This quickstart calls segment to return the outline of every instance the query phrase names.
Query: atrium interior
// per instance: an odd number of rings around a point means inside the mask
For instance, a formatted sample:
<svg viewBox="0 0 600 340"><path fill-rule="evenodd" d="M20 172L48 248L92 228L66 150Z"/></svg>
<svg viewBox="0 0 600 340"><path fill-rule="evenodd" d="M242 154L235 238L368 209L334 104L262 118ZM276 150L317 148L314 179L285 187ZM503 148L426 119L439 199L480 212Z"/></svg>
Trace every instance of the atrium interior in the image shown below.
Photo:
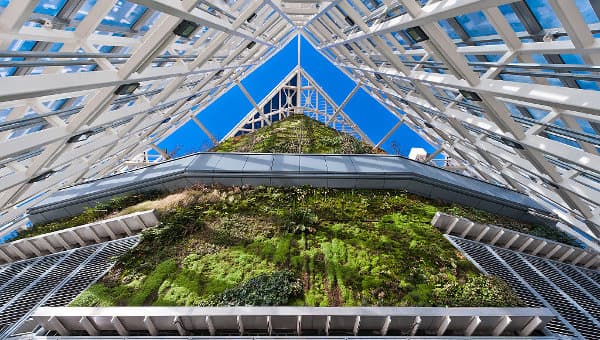
<svg viewBox="0 0 600 340"><path fill-rule="evenodd" d="M0 338L56 339L109 338L356 338L573 338L600 339L600 39L600 0L0 0Z"/></svg>

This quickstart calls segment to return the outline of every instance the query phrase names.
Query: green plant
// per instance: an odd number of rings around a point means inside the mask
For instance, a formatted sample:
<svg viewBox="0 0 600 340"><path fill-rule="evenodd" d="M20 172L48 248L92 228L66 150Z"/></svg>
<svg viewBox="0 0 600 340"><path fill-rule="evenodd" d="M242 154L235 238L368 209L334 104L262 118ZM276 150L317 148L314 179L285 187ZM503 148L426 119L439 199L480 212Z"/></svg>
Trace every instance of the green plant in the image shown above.
<svg viewBox="0 0 600 340"><path fill-rule="evenodd" d="M202 230L205 226L205 222L199 217L199 213L195 210L178 207L162 217L161 223L154 227L146 229L141 233L141 239L139 245L122 255L119 259L119 265L125 269L134 270L150 270L159 262L169 257L173 254L173 246L192 234Z"/></svg>
<svg viewBox="0 0 600 340"><path fill-rule="evenodd" d="M292 299L298 296L302 291L302 286L292 271L284 270L268 274L261 274L235 287L227 289L222 293L215 296L207 302L208 305L223 306L243 306L247 305L258 306L272 306L285 305Z"/></svg>
<svg viewBox="0 0 600 340"><path fill-rule="evenodd" d="M481 305L516 306L520 303L501 280L487 279L446 240L430 223L436 211L450 206L398 191L352 190L300 187L295 188L198 186L187 190L177 205L164 205L159 217L161 224L144 232L138 246L120 258L104 281L78 299L80 304L107 305L204 305L277 303L314 306L445 306L461 306L479 297ZM256 293L255 277L270 282L272 274L289 270L300 288L299 293L285 300L283 296ZM463 216L484 221L508 223L506 219L474 210L459 210ZM255 300L263 295L270 296L267 302Z"/></svg>
<svg viewBox="0 0 600 340"><path fill-rule="evenodd" d="M315 227L318 223L319 219L318 215L314 213L311 209L301 207L294 209L290 210L285 214L283 224L284 230L288 232L296 234L305 232L309 231Z"/></svg>
<svg viewBox="0 0 600 340"><path fill-rule="evenodd" d="M443 305L473 307L506 307L523 306L523 304L516 295L504 281L496 277L479 275L478 276L470 275L466 281L451 281L435 289L431 299L431 304L438 306Z"/></svg>
<svg viewBox="0 0 600 340"><path fill-rule="evenodd" d="M230 138L216 146L210 151L225 152L254 152L277 153L325 153L348 154L381 153L379 149L374 150L372 146L345 133L340 132L304 115L293 115L254 132L241 136Z"/></svg>

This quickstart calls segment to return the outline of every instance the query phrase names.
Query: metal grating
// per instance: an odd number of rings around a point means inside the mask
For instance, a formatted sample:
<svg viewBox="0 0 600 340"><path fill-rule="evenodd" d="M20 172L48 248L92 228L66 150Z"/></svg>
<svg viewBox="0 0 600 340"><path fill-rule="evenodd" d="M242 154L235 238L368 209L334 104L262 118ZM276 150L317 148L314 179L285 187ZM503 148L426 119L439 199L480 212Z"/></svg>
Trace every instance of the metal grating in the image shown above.
<svg viewBox="0 0 600 340"><path fill-rule="evenodd" d="M134 247L138 240L138 237L131 237L118 242L109 242L99 249L87 264L81 268L71 277L57 290L52 295L42 306L64 306L69 304L75 297L105 274L112 266L111 257L121 254Z"/></svg>
<svg viewBox="0 0 600 340"><path fill-rule="evenodd" d="M167 136L192 119L212 141L218 139L204 123L203 110L276 53L299 33L320 52L398 119L379 126L383 135L406 125L437 150L432 155L442 155L470 175L526 193L559 215L565 228L573 226L597 241L600 230L600 154L600 103L598 35L600 31L600 4L590 0L434 0L256 1L132 0L128 1L36 0L0 1L0 235L16 231L26 223L26 210L62 187L148 163L147 159L136 161L138 155L152 148L166 155L157 145ZM173 34L182 23L193 22L185 38ZM131 93L118 91L122 86L140 84ZM408 31L420 33L416 40Z"/></svg>
<svg viewBox="0 0 600 340"><path fill-rule="evenodd" d="M600 285L597 280L600 276L598 272L526 254L452 236L445 236L472 261L487 274L495 275L507 281L523 301L529 305L538 303L556 312L557 318L549 323L546 327L553 333L559 335L568 335L590 339L598 339L600 332L600 301L598 297L600 290Z"/></svg>
<svg viewBox="0 0 600 340"><path fill-rule="evenodd" d="M457 237L447 236L453 243L458 248L469 257L470 260L479 267L482 272L499 277L509 284L521 299L528 306L534 307L543 306L547 307L550 305L542 298L517 274L508 268L505 262L498 258L494 251L487 246L481 243L468 241ZM573 332L571 328L567 326L565 322L557 318L548 323L547 327L553 334L572 336Z"/></svg>
<svg viewBox="0 0 600 340"><path fill-rule="evenodd" d="M13 263L0 267L0 279L7 279L1 281L0 288L0 338L11 334L39 306L65 306L82 291L101 277L112 266L111 257L120 255L135 245L139 239L138 235L131 237L89 246Z"/></svg>

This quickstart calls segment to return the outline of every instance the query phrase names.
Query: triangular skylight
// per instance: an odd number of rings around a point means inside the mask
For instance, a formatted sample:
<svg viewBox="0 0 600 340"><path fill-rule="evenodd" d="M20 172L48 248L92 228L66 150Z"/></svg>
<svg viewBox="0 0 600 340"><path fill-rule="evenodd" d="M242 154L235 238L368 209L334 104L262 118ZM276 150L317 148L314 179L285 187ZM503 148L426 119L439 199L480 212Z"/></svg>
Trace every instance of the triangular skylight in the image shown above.
<svg viewBox="0 0 600 340"><path fill-rule="evenodd" d="M349 133L356 137L383 149L390 153L408 156L412 147L419 147L433 153L433 148L419 136L405 125L400 124L400 113L392 113L368 95L363 88L355 83L327 60L301 35L300 43L295 39L260 67L206 108L200 111L193 121L188 122L159 144L160 151L166 150L170 155L181 156L192 152L208 150L217 141L221 141L238 133L238 128L246 132L253 130L250 126L243 127L255 116L257 121L261 120L260 115L252 103L255 103L267 113L277 111L278 93L291 83L297 84L296 74L301 74L303 84L301 105L303 113L340 131ZM294 103L284 110L283 118L293 111L295 106L295 90L290 88L288 96ZM341 105L341 114L336 114L335 120L330 122L330 116ZM150 150L153 157L161 156L158 152ZM265 126L258 123L253 129ZM390 126L384 131L380 126Z"/></svg>
<svg viewBox="0 0 600 340"><path fill-rule="evenodd" d="M327 94L312 78L305 70L298 66L289 74L262 100L221 140L252 132L295 114L303 114L313 119L342 132L347 133L370 144L375 146L368 136L360 129L344 111L342 105L346 104L337 105Z"/></svg>

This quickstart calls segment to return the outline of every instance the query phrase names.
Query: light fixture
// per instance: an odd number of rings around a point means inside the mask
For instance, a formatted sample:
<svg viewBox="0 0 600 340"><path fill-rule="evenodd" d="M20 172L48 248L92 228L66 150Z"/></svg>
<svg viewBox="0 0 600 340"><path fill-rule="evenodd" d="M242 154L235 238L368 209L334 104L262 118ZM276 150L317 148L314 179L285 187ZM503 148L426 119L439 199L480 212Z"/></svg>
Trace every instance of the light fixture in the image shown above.
<svg viewBox="0 0 600 340"><path fill-rule="evenodd" d="M255 41L251 41L246 47L248 49L250 49L255 46L256 42Z"/></svg>
<svg viewBox="0 0 600 340"><path fill-rule="evenodd" d="M140 85L141 84L137 82L135 83L125 84L120 86L115 90L114 94L117 95L129 95L133 93Z"/></svg>
<svg viewBox="0 0 600 340"><path fill-rule="evenodd" d="M511 140L505 137L500 137L500 142L501 142L506 145L513 148L522 150L524 149L523 145L517 142Z"/></svg>
<svg viewBox="0 0 600 340"><path fill-rule="evenodd" d="M460 94L466 99L472 101L482 101L482 98L476 93L471 91L463 90L459 90Z"/></svg>
<svg viewBox="0 0 600 340"><path fill-rule="evenodd" d="M87 140L88 138L94 134L94 131L90 130L73 136L69 138L66 142L68 144L75 143Z"/></svg>
<svg viewBox="0 0 600 340"><path fill-rule="evenodd" d="M246 20L246 22L250 23L250 22L256 18L257 14L255 12L251 14Z"/></svg>
<svg viewBox="0 0 600 340"><path fill-rule="evenodd" d="M53 175L56 171L52 170L50 170L41 174L30 179L28 182L30 184L45 180L46 179Z"/></svg>
<svg viewBox="0 0 600 340"><path fill-rule="evenodd" d="M349 16L345 16L345 18L344 18L347 23L351 26L354 26L355 24L355 23Z"/></svg>
<svg viewBox="0 0 600 340"><path fill-rule="evenodd" d="M187 20L183 20L173 31L173 33L181 37L185 38L189 38L199 25L193 22Z"/></svg>
<svg viewBox="0 0 600 340"><path fill-rule="evenodd" d="M417 26L409 28L405 30L408 35L413 41L415 43L423 42L424 41L429 40L429 38L425 32L418 26Z"/></svg>

